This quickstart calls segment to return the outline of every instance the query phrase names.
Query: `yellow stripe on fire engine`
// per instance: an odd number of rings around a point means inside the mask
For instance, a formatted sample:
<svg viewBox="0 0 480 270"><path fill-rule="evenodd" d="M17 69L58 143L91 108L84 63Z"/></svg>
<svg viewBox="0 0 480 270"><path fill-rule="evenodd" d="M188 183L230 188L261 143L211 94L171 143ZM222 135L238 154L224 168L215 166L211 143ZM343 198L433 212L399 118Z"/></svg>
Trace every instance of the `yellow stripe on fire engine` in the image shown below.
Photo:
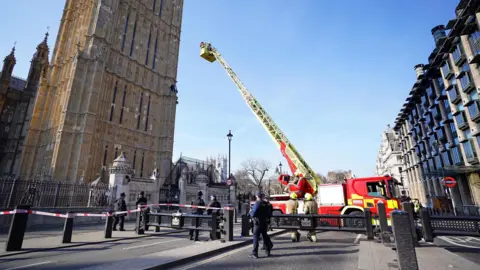
<svg viewBox="0 0 480 270"><path fill-rule="evenodd" d="M388 209L398 209L398 204L396 200L387 200L387 205Z"/></svg>
<svg viewBox="0 0 480 270"><path fill-rule="evenodd" d="M361 196L357 194L352 194L351 197L351 199L355 200L356 199L363 199L363 196Z"/></svg>
<svg viewBox="0 0 480 270"><path fill-rule="evenodd" d="M364 208L368 208L375 207L375 200L373 199L365 199L363 200L364 202ZM369 204L371 205L368 205Z"/></svg>

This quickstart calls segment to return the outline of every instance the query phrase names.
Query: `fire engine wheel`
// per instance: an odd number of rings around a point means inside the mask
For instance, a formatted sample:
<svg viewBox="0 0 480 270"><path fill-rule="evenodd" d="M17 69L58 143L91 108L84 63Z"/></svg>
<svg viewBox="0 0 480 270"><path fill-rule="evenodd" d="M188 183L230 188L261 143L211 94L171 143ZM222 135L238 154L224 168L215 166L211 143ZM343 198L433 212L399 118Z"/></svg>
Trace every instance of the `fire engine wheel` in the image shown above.
<svg viewBox="0 0 480 270"><path fill-rule="evenodd" d="M365 226L365 220L360 218L346 218L344 219L345 225L346 227L355 228L364 228ZM348 214L350 216L357 216L362 217L365 215L360 211L355 211Z"/></svg>

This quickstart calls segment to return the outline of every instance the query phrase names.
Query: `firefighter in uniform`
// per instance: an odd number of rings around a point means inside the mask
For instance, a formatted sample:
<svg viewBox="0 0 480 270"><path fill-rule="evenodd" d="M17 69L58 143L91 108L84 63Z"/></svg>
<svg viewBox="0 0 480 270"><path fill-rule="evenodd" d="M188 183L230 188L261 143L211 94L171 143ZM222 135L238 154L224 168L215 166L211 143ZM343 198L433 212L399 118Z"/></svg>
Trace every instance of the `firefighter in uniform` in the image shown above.
<svg viewBox="0 0 480 270"><path fill-rule="evenodd" d="M308 193L306 193L304 199L305 197L305 201L304 205L303 210L305 214L318 214L318 206L315 200L313 200L313 198L312 194ZM317 241L316 232L315 230L311 230L307 235L308 240L312 241L310 242L315 242Z"/></svg>
<svg viewBox="0 0 480 270"><path fill-rule="evenodd" d="M294 191L290 194L290 198L287 202L286 207L286 214L298 214L298 204L297 195ZM299 230L292 230L291 232L291 236L292 242L298 242L300 239L300 233L297 231Z"/></svg>

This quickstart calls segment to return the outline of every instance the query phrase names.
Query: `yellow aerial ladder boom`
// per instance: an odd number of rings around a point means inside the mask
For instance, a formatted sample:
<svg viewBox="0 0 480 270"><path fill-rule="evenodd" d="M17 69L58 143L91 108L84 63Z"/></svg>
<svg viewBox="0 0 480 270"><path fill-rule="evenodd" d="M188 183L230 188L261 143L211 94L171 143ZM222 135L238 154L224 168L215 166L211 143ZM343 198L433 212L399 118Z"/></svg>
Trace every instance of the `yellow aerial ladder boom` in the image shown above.
<svg viewBox="0 0 480 270"><path fill-rule="evenodd" d="M226 71L237 87L246 103L280 149L283 155L286 159L293 174L303 176L311 186L316 194L317 189L317 185L321 183L320 179L290 142L284 134L251 93L246 88L235 73L222 56L210 43L202 42L200 45L200 56L211 63L217 60Z"/></svg>

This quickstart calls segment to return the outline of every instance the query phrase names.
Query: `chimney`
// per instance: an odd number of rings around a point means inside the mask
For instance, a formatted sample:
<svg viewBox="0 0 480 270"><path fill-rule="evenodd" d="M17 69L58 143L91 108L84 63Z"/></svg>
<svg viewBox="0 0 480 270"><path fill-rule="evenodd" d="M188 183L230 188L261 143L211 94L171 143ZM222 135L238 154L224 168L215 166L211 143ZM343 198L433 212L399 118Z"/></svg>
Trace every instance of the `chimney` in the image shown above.
<svg viewBox="0 0 480 270"><path fill-rule="evenodd" d="M438 25L431 30L431 32L434 38L435 43L437 47L441 45L446 36L445 26L443 25Z"/></svg>
<svg viewBox="0 0 480 270"><path fill-rule="evenodd" d="M414 66L414 67L416 74L416 78L419 79L419 78L424 76L425 72L424 71L424 65L422 64L418 64Z"/></svg>

